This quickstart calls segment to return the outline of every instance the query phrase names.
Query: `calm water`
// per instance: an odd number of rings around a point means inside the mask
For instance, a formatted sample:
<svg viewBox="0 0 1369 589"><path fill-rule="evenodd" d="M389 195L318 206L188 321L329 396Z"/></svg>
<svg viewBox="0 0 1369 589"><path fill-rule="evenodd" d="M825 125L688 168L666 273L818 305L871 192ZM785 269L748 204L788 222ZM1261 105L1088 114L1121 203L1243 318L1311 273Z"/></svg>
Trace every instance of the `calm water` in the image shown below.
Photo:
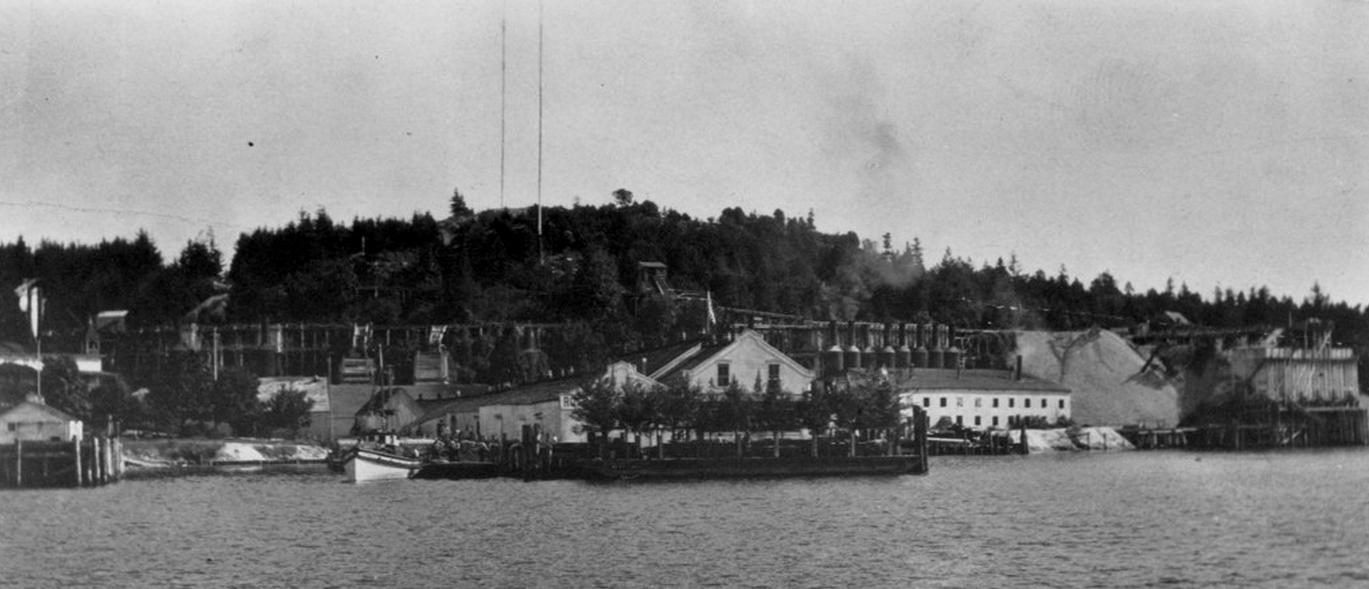
<svg viewBox="0 0 1369 589"><path fill-rule="evenodd" d="M589 484L577 482L405 481L354 486L322 472L130 480L103 489L0 492L0 583L14 586L559 587L713 586L717 587L1318 586L1366 586L1369 574L1369 450L1256 454L1096 453L1055 456L935 459L929 476L884 479L745 481L678 484Z"/></svg>

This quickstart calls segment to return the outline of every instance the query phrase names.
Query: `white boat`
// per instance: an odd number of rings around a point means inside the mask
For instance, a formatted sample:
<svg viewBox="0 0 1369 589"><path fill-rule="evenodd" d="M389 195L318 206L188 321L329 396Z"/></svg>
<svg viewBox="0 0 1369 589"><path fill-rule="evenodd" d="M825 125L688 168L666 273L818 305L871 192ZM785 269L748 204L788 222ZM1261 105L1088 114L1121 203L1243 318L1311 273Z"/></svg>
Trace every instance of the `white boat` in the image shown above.
<svg viewBox="0 0 1369 589"><path fill-rule="evenodd" d="M345 458L344 468L348 481L357 483L382 480L403 479L409 478L411 472L421 466L421 461L417 459L364 448L356 448Z"/></svg>

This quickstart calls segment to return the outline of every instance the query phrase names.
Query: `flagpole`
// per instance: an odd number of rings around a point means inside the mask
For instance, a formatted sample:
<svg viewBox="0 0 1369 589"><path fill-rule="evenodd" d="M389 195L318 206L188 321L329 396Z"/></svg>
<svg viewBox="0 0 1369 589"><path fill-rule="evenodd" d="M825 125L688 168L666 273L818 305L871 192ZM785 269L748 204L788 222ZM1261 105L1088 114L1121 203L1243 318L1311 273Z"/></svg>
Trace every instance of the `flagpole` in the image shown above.
<svg viewBox="0 0 1369 589"><path fill-rule="evenodd" d="M43 367L41 343L41 330L40 326L41 316L41 293L35 285L29 289L27 293L29 300L29 310L32 317L31 324L35 339L36 351L38 367L36 381L36 391L37 397L41 400L43 399L42 382L42 371Z"/></svg>

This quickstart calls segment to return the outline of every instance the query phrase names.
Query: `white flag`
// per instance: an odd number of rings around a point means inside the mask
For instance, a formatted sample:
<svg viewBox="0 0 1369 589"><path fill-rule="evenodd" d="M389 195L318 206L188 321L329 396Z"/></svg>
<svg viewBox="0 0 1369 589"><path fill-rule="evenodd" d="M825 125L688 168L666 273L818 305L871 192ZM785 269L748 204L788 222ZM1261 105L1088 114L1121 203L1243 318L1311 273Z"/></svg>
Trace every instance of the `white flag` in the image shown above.
<svg viewBox="0 0 1369 589"><path fill-rule="evenodd" d="M709 327L717 323L717 318L711 298L711 290L706 293L707 301L707 318Z"/></svg>
<svg viewBox="0 0 1369 589"><path fill-rule="evenodd" d="M28 314L31 331L36 338L39 333L39 322L43 308L43 301L40 288L36 284L38 279L28 279L15 289L20 310Z"/></svg>

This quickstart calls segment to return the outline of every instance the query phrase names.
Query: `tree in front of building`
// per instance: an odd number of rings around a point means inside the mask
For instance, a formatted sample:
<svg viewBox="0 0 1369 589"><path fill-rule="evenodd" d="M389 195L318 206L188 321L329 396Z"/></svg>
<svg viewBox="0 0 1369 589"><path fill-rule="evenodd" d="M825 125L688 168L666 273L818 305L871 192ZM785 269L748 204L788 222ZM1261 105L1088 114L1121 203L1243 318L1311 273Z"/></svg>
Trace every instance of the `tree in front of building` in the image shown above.
<svg viewBox="0 0 1369 589"><path fill-rule="evenodd" d="M310 414L314 403L312 399L308 399L306 392L287 388L269 399L264 405L261 422L272 431L273 435L282 433L289 437L294 437L300 430L308 427L311 422Z"/></svg>
<svg viewBox="0 0 1369 589"><path fill-rule="evenodd" d="M258 377L250 372L241 368L233 367L222 372L213 387L213 420L215 424L226 423L232 427L234 434L242 436L256 435L263 418L263 407L258 398Z"/></svg>
<svg viewBox="0 0 1369 589"><path fill-rule="evenodd" d="M756 408L756 421L772 434L772 455L777 458L780 456L780 438L784 432L793 430L797 426L798 418L797 408L792 395L777 386L769 386L760 396L760 401Z"/></svg>
<svg viewBox="0 0 1369 589"><path fill-rule="evenodd" d="M657 404L661 418L660 426L670 431L672 440L680 440L680 432L684 431L687 439L689 430L694 429L699 423L703 397L702 390L697 386L678 382L675 386L653 389L653 393L657 398ZM658 438L658 457L664 458L664 446Z"/></svg>
<svg viewBox="0 0 1369 589"><path fill-rule="evenodd" d="M877 382L864 384L860 389L860 401L863 407L860 413L860 426L867 431L878 430L883 431L887 444L886 451L892 454L895 442L895 429L899 427L902 418L899 398L891 383L886 379L881 379Z"/></svg>
<svg viewBox="0 0 1369 589"><path fill-rule="evenodd" d="M583 383L572 396L575 407L572 411L572 417L584 424L585 429L591 436L592 440L598 447L600 458L604 458L609 434L619 427L619 410L618 405L622 394L610 380L603 378L596 378Z"/></svg>
<svg viewBox="0 0 1369 589"><path fill-rule="evenodd" d="M634 435L636 445L639 454L642 446L642 434L654 429L661 420L660 411L656 396L651 389L635 382L628 382L622 388L622 392L618 402L618 413L619 420L623 427Z"/></svg>
<svg viewBox="0 0 1369 589"><path fill-rule="evenodd" d="M833 412L826 387L822 386L813 386L796 405L795 411L798 424L809 431L811 442L811 456L815 458L819 457L819 439L822 433L830 427L832 420Z"/></svg>
<svg viewBox="0 0 1369 589"><path fill-rule="evenodd" d="M749 434L755 414L755 400L747 390L734 380L722 393L717 404L717 413L720 424L731 429L735 445L737 458L744 455L743 433Z"/></svg>
<svg viewBox="0 0 1369 589"><path fill-rule="evenodd" d="M209 421L212 417L212 399L213 379L208 368L197 353L186 351L168 353L148 380L147 387L149 391L147 398L150 409L161 425L183 434L189 431L192 423Z"/></svg>

